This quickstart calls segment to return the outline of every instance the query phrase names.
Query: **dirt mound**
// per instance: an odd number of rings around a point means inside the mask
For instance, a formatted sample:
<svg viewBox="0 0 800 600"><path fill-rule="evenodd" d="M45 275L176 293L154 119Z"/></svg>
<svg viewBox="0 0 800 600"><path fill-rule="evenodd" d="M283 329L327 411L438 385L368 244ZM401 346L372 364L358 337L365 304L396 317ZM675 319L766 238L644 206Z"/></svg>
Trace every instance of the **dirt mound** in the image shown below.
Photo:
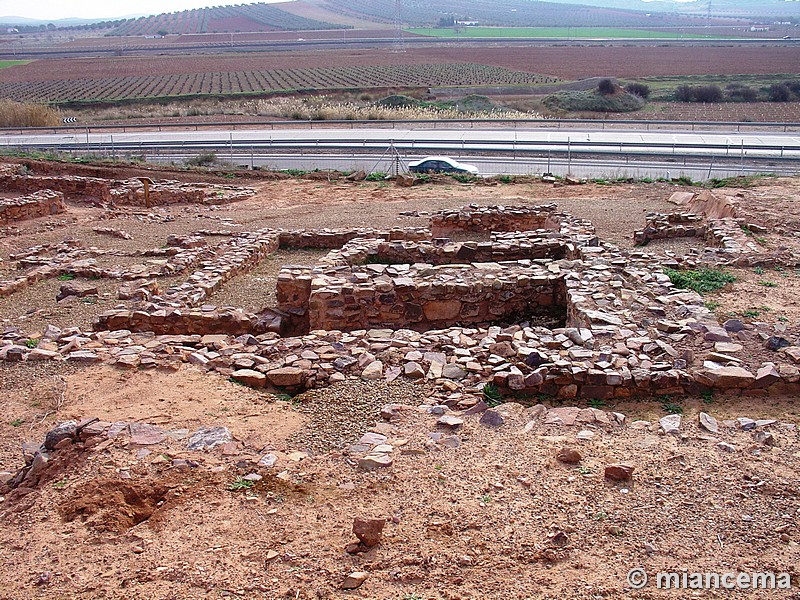
<svg viewBox="0 0 800 600"><path fill-rule="evenodd" d="M82 484L74 493L59 509L62 518L67 522L80 518L87 526L101 532L123 533L135 525L147 520L164 505L165 499L170 489L164 481L152 481L136 482L102 477Z"/></svg>

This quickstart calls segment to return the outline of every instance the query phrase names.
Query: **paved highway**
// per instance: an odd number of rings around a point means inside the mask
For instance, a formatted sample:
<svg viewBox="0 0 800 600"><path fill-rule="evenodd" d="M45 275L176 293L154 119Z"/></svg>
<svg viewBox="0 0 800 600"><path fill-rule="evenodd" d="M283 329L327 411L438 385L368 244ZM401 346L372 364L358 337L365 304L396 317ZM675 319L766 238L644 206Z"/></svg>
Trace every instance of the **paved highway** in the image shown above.
<svg viewBox="0 0 800 600"><path fill-rule="evenodd" d="M779 175L795 175L800 173L800 163L789 161L763 162L755 165L751 161L695 159L668 159L660 160L647 157L634 160L627 157L587 157L568 159L563 155L549 157L512 157L463 155L457 154L457 159L476 166L482 176L505 174L514 175L539 175L547 172L562 176L571 175L577 177L614 179L619 178L675 178L686 176L694 180L704 180L712 177L721 178L770 172ZM335 153L273 154L256 152L246 153L218 154L219 159L237 166L262 168L272 170L296 169L309 171L315 169L325 170L378 172L393 173L396 167L403 173L409 161L421 157L421 155L404 156L400 165L384 154L339 154ZM193 153L165 151L147 155L148 161L165 164L183 164Z"/></svg>
<svg viewBox="0 0 800 600"><path fill-rule="evenodd" d="M73 150L105 150L194 149L200 150L251 149L271 150L284 149L379 150L393 145L402 152L451 153L455 150L477 152L530 152L621 153L625 154L764 157L800 159L800 136L796 133L763 132L728 134L717 132L674 132L635 130L576 130L538 129L532 130L482 129L458 130L366 129L347 130L337 129L288 130L245 130L91 133L20 135L0 135L0 145L27 148Z"/></svg>

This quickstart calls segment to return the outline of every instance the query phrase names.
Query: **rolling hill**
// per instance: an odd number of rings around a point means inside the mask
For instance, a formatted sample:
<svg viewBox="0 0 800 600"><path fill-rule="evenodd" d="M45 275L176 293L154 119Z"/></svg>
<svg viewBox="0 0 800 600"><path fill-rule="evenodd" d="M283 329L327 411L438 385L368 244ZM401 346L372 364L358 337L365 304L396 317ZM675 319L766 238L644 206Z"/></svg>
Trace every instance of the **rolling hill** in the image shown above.
<svg viewBox="0 0 800 600"><path fill-rule="evenodd" d="M554 27L667 27L700 26L708 23L706 16L685 15L674 12L655 12L652 8L638 11L616 8L524 0L440 0L435 3L424 0L403 0L401 7L401 19L404 24L412 26L434 26L443 19L473 21L485 26ZM310 0L333 12L386 23L395 21L396 7L394 0ZM730 25L738 22L728 19L714 19L712 25Z"/></svg>
<svg viewBox="0 0 800 600"><path fill-rule="evenodd" d="M350 27L342 24L325 22L297 15L283 10L274 4L256 3L198 9L149 16L125 21L111 32L111 35L127 36L144 35L156 35L160 33L177 34L242 32L277 31L289 30L293 31L337 29Z"/></svg>

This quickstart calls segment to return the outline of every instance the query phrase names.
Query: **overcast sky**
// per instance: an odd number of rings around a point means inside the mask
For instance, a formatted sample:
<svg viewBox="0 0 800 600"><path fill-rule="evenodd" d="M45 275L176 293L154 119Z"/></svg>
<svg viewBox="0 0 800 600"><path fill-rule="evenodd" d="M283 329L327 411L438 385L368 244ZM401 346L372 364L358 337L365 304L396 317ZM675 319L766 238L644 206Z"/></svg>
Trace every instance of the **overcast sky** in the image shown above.
<svg viewBox="0 0 800 600"><path fill-rule="evenodd" d="M18 16L46 20L52 20L73 17L109 19L137 14L157 14L210 6L245 3L246 0L231 1L219 0L215 1L203 0L87 0L29 0L22 2L18 0L0 0L0 16ZM281 0L261 0L260 1L273 2Z"/></svg>

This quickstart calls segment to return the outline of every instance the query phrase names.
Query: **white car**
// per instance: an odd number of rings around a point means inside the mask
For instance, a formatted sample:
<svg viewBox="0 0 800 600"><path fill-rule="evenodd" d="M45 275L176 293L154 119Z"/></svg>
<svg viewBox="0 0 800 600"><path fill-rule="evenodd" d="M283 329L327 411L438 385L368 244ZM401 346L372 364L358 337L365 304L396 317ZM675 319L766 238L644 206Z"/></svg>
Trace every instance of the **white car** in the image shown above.
<svg viewBox="0 0 800 600"><path fill-rule="evenodd" d="M414 173L463 173L477 176L479 172L476 166L461 163L451 158L443 156L430 156L409 163L409 170Z"/></svg>

